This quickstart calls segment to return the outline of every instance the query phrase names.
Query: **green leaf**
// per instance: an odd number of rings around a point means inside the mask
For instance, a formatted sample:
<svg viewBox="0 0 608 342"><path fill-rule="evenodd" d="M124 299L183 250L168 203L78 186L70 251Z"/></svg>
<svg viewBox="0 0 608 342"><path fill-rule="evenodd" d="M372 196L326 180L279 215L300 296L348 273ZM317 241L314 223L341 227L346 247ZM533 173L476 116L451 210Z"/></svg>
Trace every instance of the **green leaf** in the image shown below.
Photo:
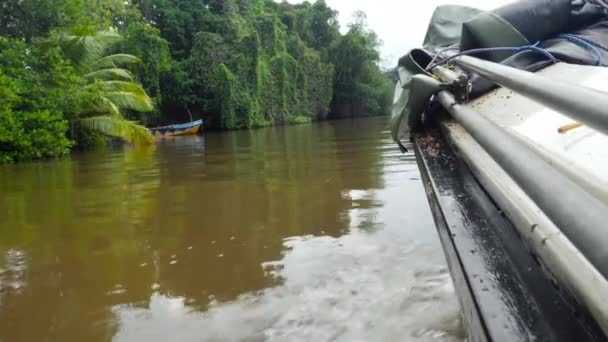
<svg viewBox="0 0 608 342"><path fill-rule="evenodd" d="M114 103L104 96L98 94L87 102L83 104L85 114L108 114L117 117L122 118L122 114L119 108Z"/></svg>
<svg viewBox="0 0 608 342"><path fill-rule="evenodd" d="M103 69L91 72L84 76L90 81L99 80L115 80L119 79L131 81L134 79L132 73L125 69L117 68L109 68L107 69Z"/></svg>
<svg viewBox="0 0 608 342"><path fill-rule="evenodd" d="M116 117L104 116L98 116L79 120L78 123L82 126L99 132L106 135L122 139L128 142L133 142L137 144L148 144L153 141L153 137L149 130L143 126L140 125L135 122Z"/></svg>
<svg viewBox="0 0 608 342"><path fill-rule="evenodd" d="M84 113L109 114L119 117L122 117L121 109L129 109L141 112L149 112L155 109L153 101L139 84L125 81L98 81L87 86L86 89L90 91L94 95L90 101L83 103Z"/></svg>
<svg viewBox="0 0 608 342"><path fill-rule="evenodd" d="M74 36L63 34L59 34L56 38L58 44L68 59L81 68L86 68L90 66L96 61L102 58L107 49L112 45L123 39L121 35L114 31L99 31L93 35L81 36Z"/></svg>
<svg viewBox="0 0 608 342"><path fill-rule="evenodd" d="M117 68L123 66L141 63L141 60L136 57L132 55L126 54L116 54L112 55L101 57L91 62L90 69L95 70L106 68Z"/></svg>
<svg viewBox="0 0 608 342"><path fill-rule="evenodd" d="M95 84L105 91L112 91L131 92L140 95L145 95L146 93L142 86L140 84L132 82L116 80L112 80L114 81L109 81L99 82Z"/></svg>
<svg viewBox="0 0 608 342"><path fill-rule="evenodd" d="M154 105L152 99L144 93L145 94L138 94L131 92L126 92L116 91L107 93L105 97L115 105L119 108L129 109L141 112L149 112L154 110Z"/></svg>

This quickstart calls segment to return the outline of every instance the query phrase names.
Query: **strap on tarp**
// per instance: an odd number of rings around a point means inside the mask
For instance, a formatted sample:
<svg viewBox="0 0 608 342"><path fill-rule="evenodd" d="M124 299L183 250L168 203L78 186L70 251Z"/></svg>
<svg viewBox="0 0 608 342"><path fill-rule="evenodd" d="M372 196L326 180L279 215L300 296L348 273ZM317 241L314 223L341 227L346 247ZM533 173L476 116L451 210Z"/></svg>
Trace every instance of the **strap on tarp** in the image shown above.
<svg viewBox="0 0 608 342"><path fill-rule="evenodd" d="M415 49L400 60L398 69L400 78L398 84L391 119L391 131L393 139L398 143L402 152L406 152L407 150L402 141L409 138L410 129L417 127L422 122L422 114L431 97L441 89L442 84L428 73L425 69L428 64L432 59L426 51L419 49Z"/></svg>

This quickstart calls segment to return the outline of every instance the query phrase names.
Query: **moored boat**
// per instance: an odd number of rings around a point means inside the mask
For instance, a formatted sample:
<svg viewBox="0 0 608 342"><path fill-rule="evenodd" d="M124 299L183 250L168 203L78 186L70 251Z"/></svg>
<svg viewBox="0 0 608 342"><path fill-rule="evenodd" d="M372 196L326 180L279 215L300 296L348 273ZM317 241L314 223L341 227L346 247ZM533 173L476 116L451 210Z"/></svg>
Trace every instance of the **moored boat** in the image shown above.
<svg viewBox="0 0 608 342"><path fill-rule="evenodd" d="M203 124L203 120L199 120L188 123L172 125L153 128L150 128L151 133L156 137L171 137L178 136L193 135L198 134Z"/></svg>
<svg viewBox="0 0 608 342"><path fill-rule="evenodd" d="M606 341L608 332L608 162L608 66L608 7L601 1L528 0L515 2L490 12L455 6L442 6L435 12L422 49L413 50L399 61L399 79L392 121L394 138L403 150L414 148L439 235L463 309L463 315L470 341Z"/></svg>

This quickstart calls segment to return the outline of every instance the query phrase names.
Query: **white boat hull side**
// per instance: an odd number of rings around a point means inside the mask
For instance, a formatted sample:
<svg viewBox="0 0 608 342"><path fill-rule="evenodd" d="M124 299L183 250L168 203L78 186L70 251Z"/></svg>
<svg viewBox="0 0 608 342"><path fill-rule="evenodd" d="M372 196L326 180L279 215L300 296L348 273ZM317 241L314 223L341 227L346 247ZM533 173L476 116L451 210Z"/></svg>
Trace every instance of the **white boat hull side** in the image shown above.
<svg viewBox="0 0 608 342"><path fill-rule="evenodd" d="M608 298L608 282L568 239L512 179L476 141L458 124L452 122L445 125L445 131L448 138L459 150L461 155L477 179L505 213L534 252L559 282L573 293L580 303L585 305L608 335L608 308L605 304L605 298Z"/></svg>
<svg viewBox="0 0 608 342"><path fill-rule="evenodd" d="M470 106L498 125L522 137L531 143L532 147L539 151L548 159L556 161L556 166L562 169L591 193L608 204L608 136L593 129L585 126L571 130L564 134L558 132L559 128L573 123L572 119L505 88L500 88L471 102ZM604 91L608 91L608 68L574 65L559 63L538 73L552 79L568 81L579 85Z"/></svg>

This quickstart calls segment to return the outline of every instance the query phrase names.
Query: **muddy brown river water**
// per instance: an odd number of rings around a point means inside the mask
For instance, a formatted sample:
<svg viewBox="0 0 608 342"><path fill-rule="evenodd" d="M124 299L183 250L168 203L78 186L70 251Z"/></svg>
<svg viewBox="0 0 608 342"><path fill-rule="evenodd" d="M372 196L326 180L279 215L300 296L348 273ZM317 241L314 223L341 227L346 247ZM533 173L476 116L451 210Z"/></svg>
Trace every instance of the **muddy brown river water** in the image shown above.
<svg viewBox="0 0 608 342"><path fill-rule="evenodd" d="M76 155L65 159L0 167L0 341L92 341L451 341L463 341L457 302L412 154L402 155L391 141L386 119L359 119L237 132L214 133L162 142L154 148L137 149L129 147Z"/></svg>

